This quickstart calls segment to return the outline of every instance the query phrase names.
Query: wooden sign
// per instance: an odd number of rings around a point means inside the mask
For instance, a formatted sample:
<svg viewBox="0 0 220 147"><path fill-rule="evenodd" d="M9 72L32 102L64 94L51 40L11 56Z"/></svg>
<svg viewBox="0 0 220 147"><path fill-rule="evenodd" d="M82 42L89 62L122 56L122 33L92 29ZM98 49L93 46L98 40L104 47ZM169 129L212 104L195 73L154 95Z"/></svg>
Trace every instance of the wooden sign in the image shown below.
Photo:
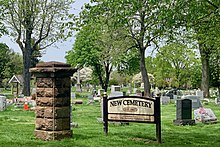
<svg viewBox="0 0 220 147"><path fill-rule="evenodd" d="M112 98L108 100L108 120L112 121L116 120L125 121L129 121L153 122L155 121L154 116L154 100L141 97L123 97L121 98L117 97L116 99L112 99Z"/></svg>
<svg viewBox="0 0 220 147"><path fill-rule="evenodd" d="M108 121L132 122L149 123L155 123L156 125L156 134L158 143L161 143L161 128L160 107L160 97L153 98L149 98L138 96L125 96L113 97L107 98L106 92L105 94L104 92L103 103L103 111L104 115L103 117L104 127L104 131L107 135L108 131Z"/></svg>

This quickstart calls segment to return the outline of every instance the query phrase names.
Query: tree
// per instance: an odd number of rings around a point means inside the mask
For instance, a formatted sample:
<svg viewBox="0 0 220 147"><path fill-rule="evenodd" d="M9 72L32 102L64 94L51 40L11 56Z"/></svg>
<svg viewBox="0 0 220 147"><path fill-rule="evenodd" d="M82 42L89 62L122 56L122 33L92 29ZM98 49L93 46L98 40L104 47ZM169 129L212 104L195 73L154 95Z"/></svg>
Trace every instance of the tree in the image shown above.
<svg viewBox="0 0 220 147"><path fill-rule="evenodd" d="M2 81L5 77L4 74L5 68L6 70L6 65L9 61L9 58L8 57L10 53L9 47L5 44L0 43L0 56L1 54L0 59L0 83L2 83ZM2 86L1 84L0 86Z"/></svg>
<svg viewBox="0 0 220 147"><path fill-rule="evenodd" d="M126 47L123 47L128 45L123 43L126 42L120 38L126 38L124 37L123 36L123 32L122 32L118 29L109 29L108 24L104 24L100 23L90 22L83 26L76 36L76 40L73 47L73 50L69 51L66 57L67 58L67 62L75 66L81 67L85 66L89 66L93 68L93 72L99 80L101 86L106 92L109 84L110 75L112 71L112 68L117 65L117 63L121 58L120 56L125 48ZM118 49L121 48L121 50Z"/></svg>
<svg viewBox="0 0 220 147"><path fill-rule="evenodd" d="M194 32L194 35L192 39L196 40L199 47L200 55L201 55L202 69L202 79L201 88L204 92L205 97L209 97L209 82L210 76L209 78L210 73L209 64L210 57L212 51L217 49L216 44L216 43L219 44L219 36L220 32L219 25L220 21L219 20L219 9L220 1L216 0L204 0L198 1L194 0L190 1L185 1L177 0L176 2L173 11L176 13L173 13L173 19L176 20L176 21L179 26L183 26L189 30Z"/></svg>
<svg viewBox="0 0 220 147"><path fill-rule="evenodd" d="M215 51L214 53L212 52L210 56L210 78L211 76L210 81L210 85L214 87L217 87L219 92L219 96L220 94L220 49L218 48L217 50L213 50Z"/></svg>
<svg viewBox="0 0 220 147"><path fill-rule="evenodd" d="M24 69L23 67L24 87L24 92L23 90L24 95L29 96L30 94L30 76L29 69L35 64L33 60L37 59L33 56L34 52L38 52L53 44L57 40L62 38L64 33L63 28L62 21L64 21L68 13L72 0L35 0L10 0L3 7L6 8L7 12L5 16L5 24L7 24L12 37L14 37L22 52L23 56L23 61Z"/></svg>
<svg viewBox="0 0 220 147"><path fill-rule="evenodd" d="M3 21L4 19L4 17L5 13L3 5L7 3L7 0L0 0L0 37L4 34L6 33L6 29Z"/></svg>
<svg viewBox="0 0 220 147"><path fill-rule="evenodd" d="M159 53L157 53L156 57L163 62L166 62L170 64L172 68L171 71L172 74L173 72L173 78L172 76L173 81L175 78L177 85L176 83L176 87L183 86L184 84L186 85L189 80L189 78L191 75L190 69L195 65L196 65L196 57L195 52L191 51L193 50L187 47L187 46L180 43L174 43L165 46L159 49Z"/></svg>
<svg viewBox="0 0 220 147"><path fill-rule="evenodd" d="M145 63L145 52L149 47L153 45L157 45L157 41L165 34L166 28L165 28L167 21L166 17L163 16L169 7L169 1L157 1L135 0L120 0L116 1L102 0L94 0L95 4L89 7L90 11L90 16L94 19L99 18L93 16L100 16L110 17L113 19L114 27L121 26L129 30L129 37L133 39L136 48L139 52L140 66L141 73L143 78L145 95L150 97L150 84Z"/></svg>
<svg viewBox="0 0 220 147"><path fill-rule="evenodd" d="M5 86L3 80L7 81L8 83L9 78L10 78L15 74L21 74L22 68L22 56L17 53L16 53L9 49L9 48L6 44L0 43L0 75L0 87Z"/></svg>

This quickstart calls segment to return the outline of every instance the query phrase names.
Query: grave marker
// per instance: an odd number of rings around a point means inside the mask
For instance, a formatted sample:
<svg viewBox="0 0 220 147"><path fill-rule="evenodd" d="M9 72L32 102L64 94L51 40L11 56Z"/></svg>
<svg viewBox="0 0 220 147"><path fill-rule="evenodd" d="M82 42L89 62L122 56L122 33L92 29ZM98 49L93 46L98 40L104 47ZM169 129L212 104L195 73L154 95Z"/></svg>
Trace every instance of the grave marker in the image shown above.
<svg viewBox="0 0 220 147"><path fill-rule="evenodd" d="M4 111L6 108L6 97L4 96L0 96L0 111Z"/></svg>
<svg viewBox="0 0 220 147"><path fill-rule="evenodd" d="M184 96L180 99L188 99L192 100L192 110L198 109L198 108L202 107L201 101L200 100L198 96L192 95L186 95L188 96Z"/></svg>
<svg viewBox="0 0 220 147"><path fill-rule="evenodd" d="M201 108L194 110L194 117L196 122L209 123L215 123L217 122L217 118L213 112L210 108L205 108L201 107Z"/></svg>
<svg viewBox="0 0 220 147"><path fill-rule="evenodd" d="M201 100L205 99L204 98L204 96L203 91L197 90L196 93L196 97L197 95L200 99Z"/></svg>
<svg viewBox="0 0 220 147"><path fill-rule="evenodd" d="M121 90L121 86L113 85L111 85L111 93L114 92L118 91L119 93Z"/></svg>
<svg viewBox="0 0 220 147"><path fill-rule="evenodd" d="M192 101L189 99L183 99L181 100L177 100L176 103L176 120L175 120L172 122L176 125L191 125L195 124L195 120L192 120Z"/></svg>
<svg viewBox="0 0 220 147"><path fill-rule="evenodd" d="M98 94L96 95L100 96L104 93L104 89L98 89Z"/></svg>
<svg viewBox="0 0 220 147"><path fill-rule="evenodd" d="M215 104L220 105L220 98L215 98Z"/></svg>
<svg viewBox="0 0 220 147"><path fill-rule="evenodd" d="M166 96L161 96L161 101L162 105L166 105L170 103L170 97Z"/></svg>

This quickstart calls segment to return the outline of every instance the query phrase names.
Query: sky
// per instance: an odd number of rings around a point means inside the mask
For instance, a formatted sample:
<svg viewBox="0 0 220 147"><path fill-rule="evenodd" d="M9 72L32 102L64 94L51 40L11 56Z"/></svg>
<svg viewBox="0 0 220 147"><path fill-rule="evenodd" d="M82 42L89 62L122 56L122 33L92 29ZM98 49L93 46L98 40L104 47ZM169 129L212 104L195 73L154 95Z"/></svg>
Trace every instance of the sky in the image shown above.
<svg viewBox="0 0 220 147"><path fill-rule="evenodd" d="M75 39L74 35L73 37L64 42L57 42L55 45L57 46L51 46L47 48L44 52L43 56L39 59L45 62L51 61L66 62L65 56L67 51L71 50L72 48L72 46L75 40ZM21 54L21 51L19 47L16 42L11 39L14 39L9 37L9 36L4 36L0 38L0 42L2 43L6 43L9 47L10 48L16 52L17 52ZM85 3L89 3L90 0L75 0L75 2L71 11L72 12L77 15L80 12L81 8L84 4Z"/></svg>

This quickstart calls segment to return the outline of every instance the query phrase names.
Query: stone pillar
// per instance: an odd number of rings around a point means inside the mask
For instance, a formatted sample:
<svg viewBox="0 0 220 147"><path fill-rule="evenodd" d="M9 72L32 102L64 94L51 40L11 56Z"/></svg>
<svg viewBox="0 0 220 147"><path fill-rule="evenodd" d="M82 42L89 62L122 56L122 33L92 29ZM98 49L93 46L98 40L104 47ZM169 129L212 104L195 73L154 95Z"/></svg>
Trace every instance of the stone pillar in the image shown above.
<svg viewBox="0 0 220 147"><path fill-rule="evenodd" d="M37 64L35 68L31 68L30 71L36 78L36 104L37 104L35 112L36 114L36 123L34 135L38 138L44 140L59 140L67 137L71 137L72 133L70 125L70 99L71 87L70 78L76 70L71 68L70 69L70 65L59 62L48 62L42 63Z"/></svg>

